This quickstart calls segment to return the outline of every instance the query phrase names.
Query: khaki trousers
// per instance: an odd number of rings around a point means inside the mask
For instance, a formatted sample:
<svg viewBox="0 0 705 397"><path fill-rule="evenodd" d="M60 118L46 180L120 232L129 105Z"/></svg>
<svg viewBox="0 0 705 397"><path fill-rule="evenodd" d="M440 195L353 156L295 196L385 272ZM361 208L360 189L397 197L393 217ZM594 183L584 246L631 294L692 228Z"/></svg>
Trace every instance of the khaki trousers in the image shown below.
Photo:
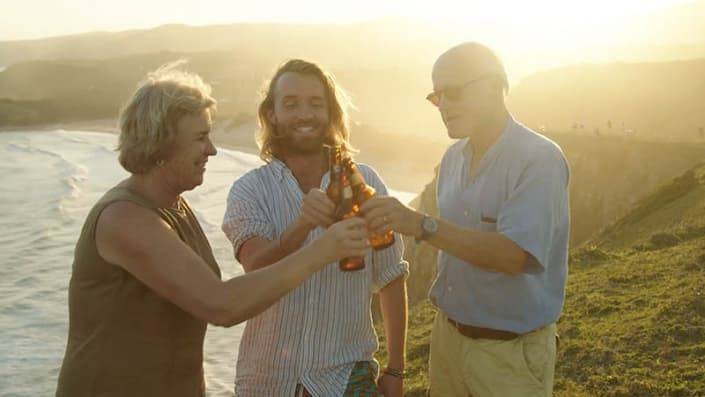
<svg viewBox="0 0 705 397"><path fill-rule="evenodd" d="M432 332L430 350L430 397L547 397L552 395L556 352L556 325L552 324L508 341L467 338L460 333L447 320L446 316L439 312L435 318Z"/></svg>

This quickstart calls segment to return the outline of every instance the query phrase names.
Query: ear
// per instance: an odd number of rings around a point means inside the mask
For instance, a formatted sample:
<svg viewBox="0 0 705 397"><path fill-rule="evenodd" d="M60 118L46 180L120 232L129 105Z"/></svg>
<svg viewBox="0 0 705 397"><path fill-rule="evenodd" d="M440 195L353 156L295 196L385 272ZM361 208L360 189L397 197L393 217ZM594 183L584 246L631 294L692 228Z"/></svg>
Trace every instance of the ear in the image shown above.
<svg viewBox="0 0 705 397"><path fill-rule="evenodd" d="M503 80L498 78L494 78L489 81L493 93L496 93L497 97L502 99L503 100L505 99L506 95L506 88Z"/></svg>
<svg viewBox="0 0 705 397"><path fill-rule="evenodd" d="M277 121L276 116L273 109L268 109L266 113L267 120L273 125L277 125Z"/></svg>

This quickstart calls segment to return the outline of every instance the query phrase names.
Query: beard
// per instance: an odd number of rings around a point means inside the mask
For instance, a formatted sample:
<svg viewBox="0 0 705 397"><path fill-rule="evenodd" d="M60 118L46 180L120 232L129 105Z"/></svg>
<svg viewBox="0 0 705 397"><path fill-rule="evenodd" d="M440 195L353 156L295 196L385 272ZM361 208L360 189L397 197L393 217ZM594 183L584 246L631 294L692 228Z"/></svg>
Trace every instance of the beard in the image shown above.
<svg viewBox="0 0 705 397"><path fill-rule="evenodd" d="M307 122L302 122L285 126L277 126L278 134L281 138L282 148L287 152L291 154L304 155L310 155L319 153L323 148L325 141L325 129L318 121L311 121ZM311 132L302 132L298 130L304 128L310 128Z"/></svg>

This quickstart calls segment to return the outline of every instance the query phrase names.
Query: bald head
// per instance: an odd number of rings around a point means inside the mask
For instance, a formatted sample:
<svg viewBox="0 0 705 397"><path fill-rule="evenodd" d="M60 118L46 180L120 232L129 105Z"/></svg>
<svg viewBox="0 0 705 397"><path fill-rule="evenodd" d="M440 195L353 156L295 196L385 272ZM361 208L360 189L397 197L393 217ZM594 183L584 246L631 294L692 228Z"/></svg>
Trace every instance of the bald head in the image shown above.
<svg viewBox="0 0 705 397"><path fill-rule="evenodd" d="M441 55L435 63L432 71L433 91L427 98L439 109L450 138L457 139L472 135L476 137L494 133L505 125L508 114L504 99L508 89L506 74L500 60L489 48L477 43L464 43L450 49Z"/></svg>
<svg viewBox="0 0 705 397"><path fill-rule="evenodd" d="M434 65L432 75L434 86L442 86L455 84L482 76L493 75L498 77L502 82L504 86L504 90L508 91L508 84L505 70L501 62L494 52L487 47L481 44L473 42L467 42L453 47L442 54L437 60Z"/></svg>

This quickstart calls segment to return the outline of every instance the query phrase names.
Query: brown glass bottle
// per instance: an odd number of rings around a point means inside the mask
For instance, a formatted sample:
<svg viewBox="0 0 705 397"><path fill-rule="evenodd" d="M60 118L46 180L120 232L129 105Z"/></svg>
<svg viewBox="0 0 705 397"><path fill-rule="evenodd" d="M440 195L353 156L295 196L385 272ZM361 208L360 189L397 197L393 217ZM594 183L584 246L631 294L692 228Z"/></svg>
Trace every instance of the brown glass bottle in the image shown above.
<svg viewBox="0 0 705 397"><path fill-rule="evenodd" d="M337 145L328 147L329 153L329 183L326 192L327 196L335 205L334 221L338 221L352 217L357 216L357 209L354 205L352 189L348 178L344 171L342 161L342 147ZM354 271L364 268L364 258L360 257L346 258L339 261L339 266L342 271Z"/></svg>
<svg viewBox="0 0 705 397"><path fill-rule="evenodd" d="M341 175L342 177L342 151L340 146L328 146L329 154L329 183L326 192L328 197L335 205L337 210L340 204L342 192Z"/></svg>
<svg viewBox="0 0 705 397"><path fill-rule="evenodd" d="M349 158L344 158L343 163L344 174L349 175L351 185L353 193L353 202L355 209L355 213L359 212L359 208L368 200L374 196L376 192L374 188L366 184L362 175L354 161ZM389 247L395 242L394 232L390 230L387 233L381 234L374 233L369 236L369 243L374 249L379 250Z"/></svg>
<svg viewBox="0 0 705 397"><path fill-rule="evenodd" d="M358 216L359 208L355 204L353 198L353 193L350 181L345 172L341 172L341 182L342 188L340 204L336 215L341 219L346 219ZM355 271L363 269L365 266L364 257L348 257L339 261L339 268L343 271Z"/></svg>

